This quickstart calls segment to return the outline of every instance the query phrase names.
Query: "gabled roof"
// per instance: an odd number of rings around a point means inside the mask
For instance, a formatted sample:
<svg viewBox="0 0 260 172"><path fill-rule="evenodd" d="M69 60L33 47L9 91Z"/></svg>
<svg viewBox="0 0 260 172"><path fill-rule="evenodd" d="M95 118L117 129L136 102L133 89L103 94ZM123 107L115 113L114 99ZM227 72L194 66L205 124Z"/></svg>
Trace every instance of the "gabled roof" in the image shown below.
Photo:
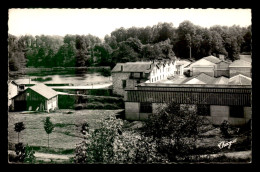
<svg viewBox="0 0 260 172"><path fill-rule="evenodd" d="M166 60L168 61L164 61L148 62L134 62L118 63L116 65L112 70L112 72L143 72L148 73L152 70L154 66L158 66L156 67L159 68L163 65L164 65L168 64L173 63L173 65L175 60ZM123 68L123 71L120 70Z"/></svg>
<svg viewBox="0 0 260 172"><path fill-rule="evenodd" d="M49 99L59 94L56 92L56 91L49 87L44 84L40 83L41 84L37 84L33 86L26 89L26 90L29 89L30 89L36 92L46 98Z"/></svg>
<svg viewBox="0 0 260 172"><path fill-rule="evenodd" d="M229 79L229 84L232 85L251 85L252 79L246 76L239 74L235 76L234 76Z"/></svg>
<svg viewBox="0 0 260 172"><path fill-rule="evenodd" d="M229 66L230 67L251 67L251 63L243 60L236 60L232 62Z"/></svg>
<svg viewBox="0 0 260 172"><path fill-rule="evenodd" d="M181 83L182 84L214 84L215 78L208 75L204 73L199 73L201 74L188 78Z"/></svg>
<svg viewBox="0 0 260 172"><path fill-rule="evenodd" d="M211 56L204 57L203 59L204 59L216 64L217 63L221 62L223 60L220 60L220 59L216 57L211 55Z"/></svg>
<svg viewBox="0 0 260 172"><path fill-rule="evenodd" d="M215 80L213 84L222 85L228 85L229 81L229 78L222 76L221 77L215 78Z"/></svg>
<svg viewBox="0 0 260 172"><path fill-rule="evenodd" d="M8 80L8 84L12 84L11 83L17 86L18 86L20 85L15 82L16 81L10 80Z"/></svg>
<svg viewBox="0 0 260 172"><path fill-rule="evenodd" d="M150 70L150 65L152 65L152 62L129 62L125 63L117 63L115 67L112 70L112 72L144 72L148 70L149 68ZM123 71L121 71L121 66L123 66Z"/></svg>

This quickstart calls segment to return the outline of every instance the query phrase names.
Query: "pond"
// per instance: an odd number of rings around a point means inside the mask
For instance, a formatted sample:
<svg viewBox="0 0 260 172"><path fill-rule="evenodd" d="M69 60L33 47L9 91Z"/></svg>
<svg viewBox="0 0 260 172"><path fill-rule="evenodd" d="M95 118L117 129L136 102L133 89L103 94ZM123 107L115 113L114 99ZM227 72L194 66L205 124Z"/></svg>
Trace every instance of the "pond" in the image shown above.
<svg viewBox="0 0 260 172"><path fill-rule="evenodd" d="M15 78L13 78L14 81L19 84L35 84L39 83L50 84L72 84L75 86L82 86L86 85L95 84L112 83L112 78L111 76L105 77L107 76L102 76L101 74L97 72L98 73L94 73L74 74L63 74L49 75L39 76L27 75L19 76Z"/></svg>

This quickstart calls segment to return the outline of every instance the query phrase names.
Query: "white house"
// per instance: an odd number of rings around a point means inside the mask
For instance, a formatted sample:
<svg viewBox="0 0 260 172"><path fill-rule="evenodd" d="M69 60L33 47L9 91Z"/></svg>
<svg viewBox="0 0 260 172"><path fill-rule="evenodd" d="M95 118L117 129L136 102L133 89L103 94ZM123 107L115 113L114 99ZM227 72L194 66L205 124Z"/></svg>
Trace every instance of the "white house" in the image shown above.
<svg viewBox="0 0 260 172"><path fill-rule="evenodd" d="M114 94L122 95L123 96L125 92L126 87L127 89L131 88L135 88L136 85L140 83L154 83L163 80L168 78L166 77L172 76L175 74L174 73L176 65L176 60L164 60L159 61L139 62L137 62L117 63L116 66L112 69L113 91Z"/></svg>

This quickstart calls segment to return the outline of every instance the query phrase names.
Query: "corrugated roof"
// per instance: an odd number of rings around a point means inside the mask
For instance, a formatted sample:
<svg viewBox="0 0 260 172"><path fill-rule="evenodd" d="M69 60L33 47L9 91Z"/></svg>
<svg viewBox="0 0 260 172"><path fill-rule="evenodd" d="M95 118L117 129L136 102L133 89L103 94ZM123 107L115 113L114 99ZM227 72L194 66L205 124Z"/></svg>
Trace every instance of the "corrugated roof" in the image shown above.
<svg viewBox="0 0 260 172"><path fill-rule="evenodd" d="M251 67L251 63L243 60L236 60L232 62L229 66L230 67Z"/></svg>
<svg viewBox="0 0 260 172"><path fill-rule="evenodd" d="M31 87L30 87L26 89L31 89L44 97L48 99L49 99L57 95L58 95L56 91L49 87L44 84L40 83L41 84L37 84Z"/></svg>
<svg viewBox="0 0 260 172"><path fill-rule="evenodd" d="M246 76L239 74L235 76L233 76L233 77L229 79L229 84L232 85L251 85L252 79Z"/></svg>
<svg viewBox="0 0 260 172"><path fill-rule="evenodd" d="M217 63L221 62L223 60L220 60L220 59L216 57L211 55L211 56L204 57L203 59L204 59L216 64Z"/></svg>
<svg viewBox="0 0 260 172"><path fill-rule="evenodd" d="M208 87L204 87L208 85L178 85L178 87L170 87L172 88L164 87L148 87L141 89L127 90L126 102L150 102L159 103L172 102L174 101L181 104L196 104L227 105L242 105L244 106L251 105L251 94L252 88L244 88L244 86L233 86L219 85Z"/></svg>

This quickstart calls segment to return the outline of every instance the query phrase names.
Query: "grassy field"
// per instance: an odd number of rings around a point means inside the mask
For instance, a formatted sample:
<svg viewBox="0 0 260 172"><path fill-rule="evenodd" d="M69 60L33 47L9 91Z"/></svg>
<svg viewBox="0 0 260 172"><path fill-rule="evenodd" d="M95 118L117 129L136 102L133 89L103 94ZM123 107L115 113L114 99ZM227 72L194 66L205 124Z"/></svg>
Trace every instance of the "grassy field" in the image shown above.
<svg viewBox="0 0 260 172"><path fill-rule="evenodd" d="M65 155L72 158L77 143L79 143L84 139L80 132L82 124L86 122L90 123L90 129L98 128L100 124L99 120L111 114L115 115L123 110L73 110L65 109L67 110L60 110L54 113L49 113L25 114L18 112L11 112L8 116L8 140L9 150L14 150L14 146L18 141L17 134L14 130L14 124L17 122L24 122L26 129L20 133L20 141L33 147L34 150L39 153ZM209 162L222 161L220 162L229 161L250 162L250 156L240 159L239 151L251 151L251 137L248 141L249 132L242 132L238 134L234 134L229 138L224 138L221 133L219 127L216 127L209 125L204 128L202 134L199 134L196 142L197 150L196 154L204 155L207 154L214 154L222 156L215 157L212 155L215 159L205 159ZM51 117L51 121L55 124L55 129L50 135L50 149L47 148L48 142L48 137L45 131L43 122L48 116ZM125 120L124 131L138 130L142 125L142 121L126 122ZM221 150L217 145L222 141L230 141L236 139L236 143L232 144L230 149L226 147ZM235 153L236 158L225 157L222 153ZM52 159L46 155L48 159L37 158L39 164L42 159L43 163ZM68 160L62 160L62 163L72 163ZM54 159L53 163L58 163L57 159Z"/></svg>
<svg viewBox="0 0 260 172"><path fill-rule="evenodd" d="M55 124L55 128L53 132L49 136L50 140L49 144L50 146L50 150L49 152L66 154L67 153L72 153L77 143L81 142L83 138L81 132L80 134L81 127L84 122L88 122L91 128L95 128L99 127L99 120L111 114L115 114L123 110L81 110L77 111L73 110L59 110L59 112L51 113L26 114L22 114L19 112L10 112L8 116L8 141L9 149L14 149L14 144L18 143L18 136L14 129L14 124L18 122L24 122L26 129L20 133L20 141L33 147L39 151L45 152L48 142L48 137L45 131L43 126L43 122L47 116L51 117L51 121ZM73 112L69 115L68 112Z"/></svg>

